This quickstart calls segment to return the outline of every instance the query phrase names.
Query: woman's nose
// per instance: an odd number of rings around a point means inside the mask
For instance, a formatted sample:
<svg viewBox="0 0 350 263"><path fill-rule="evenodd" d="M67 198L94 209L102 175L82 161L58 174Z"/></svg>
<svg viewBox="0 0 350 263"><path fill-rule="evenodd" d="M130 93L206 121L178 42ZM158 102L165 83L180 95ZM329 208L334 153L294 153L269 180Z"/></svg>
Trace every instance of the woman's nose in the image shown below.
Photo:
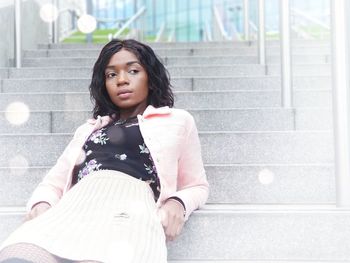
<svg viewBox="0 0 350 263"><path fill-rule="evenodd" d="M125 72L120 72L118 75L117 79L117 83L120 85L121 84L129 83L129 78L128 80L127 73Z"/></svg>

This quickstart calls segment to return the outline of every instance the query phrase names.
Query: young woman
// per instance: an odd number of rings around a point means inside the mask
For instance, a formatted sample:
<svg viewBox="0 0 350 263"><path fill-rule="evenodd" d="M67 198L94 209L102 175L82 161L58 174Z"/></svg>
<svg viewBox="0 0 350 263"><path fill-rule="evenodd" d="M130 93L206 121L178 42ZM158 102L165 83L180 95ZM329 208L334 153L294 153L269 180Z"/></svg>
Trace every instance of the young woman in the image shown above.
<svg viewBox="0 0 350 263"><path fill-rule="evenodd" d="M149 46L133 40L113 40L104 46L94 66L90 90L91 99L94 103L93 118L78 128L74 136L54 166L35 190L27 205L27 221L21 226L1 245L0 262L102 262L163 263L167 261L166 240L172 240L179 235L184 223L193 211L206 202L208 195L208 184L202 162L200 144L196 127L192 116L184 110L173 108L173 96L167 71Z"/></svg>

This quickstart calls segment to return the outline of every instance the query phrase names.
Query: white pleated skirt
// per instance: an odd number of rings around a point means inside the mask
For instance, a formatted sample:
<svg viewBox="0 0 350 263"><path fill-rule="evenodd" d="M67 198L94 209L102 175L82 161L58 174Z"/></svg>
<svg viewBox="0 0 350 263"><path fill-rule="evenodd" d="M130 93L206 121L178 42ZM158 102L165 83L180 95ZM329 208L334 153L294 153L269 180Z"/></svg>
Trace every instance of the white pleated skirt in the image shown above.
<svg viewBox="0 0 350 263"><path fill-rule="evenodd" d="M41 247L53 254L60 257L73 260L93 260L108 263L120 262L125 263L167 263L167 251L164 231L157 214L157 210L152 191L148 184L131 176L118 171L102 170L86 176L63 196L59 203L38 217L26 222L10 235L8 239L1 245L0 249L16 243L30 243Z"/></svg>

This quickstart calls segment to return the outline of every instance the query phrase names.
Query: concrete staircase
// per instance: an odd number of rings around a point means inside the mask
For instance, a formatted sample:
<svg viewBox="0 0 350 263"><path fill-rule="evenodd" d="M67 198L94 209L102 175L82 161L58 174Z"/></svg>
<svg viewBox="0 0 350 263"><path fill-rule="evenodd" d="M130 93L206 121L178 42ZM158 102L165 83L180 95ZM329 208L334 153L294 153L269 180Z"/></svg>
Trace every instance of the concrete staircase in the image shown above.
<svg viewBox="0 0 350 263"><path fill-rule="evenodd" d="M268 66L257 65L257 50L255 44L242 42L220 43L189 43L151 44L167 66L171 74L176 100L176 107L188 109L195 117L200 134L204 161L211 190L208 203L202 210L196 211L187 223L181 236L169 246L169 262L350 262L350 211L335 207L335 180L334 176L331 100L330 57L329 42L299 41L294 44L294 109L281 109L279 51L278 43L271 40L268 44ZM87 91L93 63L101 47L96 45L66 45L40 45L38 49L25 51L24 69L5 68L0 70L0 122L0 181L2 186L0 193L0 242L21 223L26 201L37 184L53 164L70 139L75 128L90 116L91 105ZM30 109L29 121L17 127L6 120L5 108L14 101L24 102Z"/></svg>

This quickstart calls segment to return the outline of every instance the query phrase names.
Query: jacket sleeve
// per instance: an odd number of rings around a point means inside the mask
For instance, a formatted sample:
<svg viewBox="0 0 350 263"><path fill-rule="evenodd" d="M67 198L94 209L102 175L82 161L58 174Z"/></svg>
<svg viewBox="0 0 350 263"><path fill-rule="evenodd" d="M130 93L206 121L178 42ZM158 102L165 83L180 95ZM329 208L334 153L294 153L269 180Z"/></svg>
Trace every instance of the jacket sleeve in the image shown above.
<svg viewBox="0 0 350 263"><path fill-rule="evenodd" d="M189 114L188 129L187 136L184 141L182 151L181 150L178 166L178 179L177 192L171 195L181 199L185 205L186 209L186 213L185 220L187 220L191 213L195 210L204 205L207 200L209 191L209 185L206 176L202 159L200 142L197 129L193 117Z"/></svg>
<svg viewBox="0 0 350 263"><path fill-rule="evenodd" d="M72 140L69 143L61 155L58 159L55 165L51 168L47 174L39 184L34 191L32 195L27 203L26 208L28 213L36 203L41 202L46 202L53 206L59 201L63 194L63 192L71 173L73 168L74 168L75 162L81 151L81 147L78 138L81 130L86 123L77 129Z"/></svg>

